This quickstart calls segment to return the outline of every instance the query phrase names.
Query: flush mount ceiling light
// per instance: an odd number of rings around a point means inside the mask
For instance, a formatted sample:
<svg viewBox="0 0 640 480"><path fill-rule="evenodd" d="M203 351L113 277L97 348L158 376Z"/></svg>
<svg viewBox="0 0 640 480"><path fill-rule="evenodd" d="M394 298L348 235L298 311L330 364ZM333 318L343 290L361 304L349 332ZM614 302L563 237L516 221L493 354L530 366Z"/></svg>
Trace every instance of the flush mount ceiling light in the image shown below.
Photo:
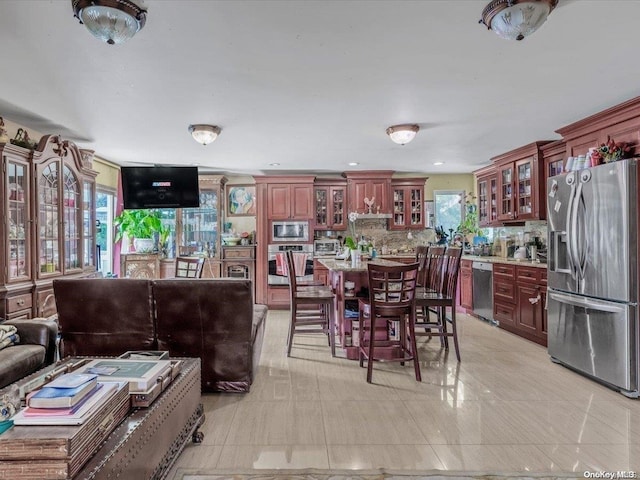
<svg viewBox="0 0 640 480"><path fill-rule="evenodd" d="M500 37L511 40L521 40L536 31L546 20L551 11L557 6L558 0L492 0L485 8L482 13L482 18L479 23L483 23L488 29L492 30Z"/></svg>
<svg viewBox="0 0 640 480"><path fill-rule="evenodd" d="M388 127L386 130L386 132L394 143L403 145L412 141L416 135L419 129L419 126L414 124L405 124Z"/></svg>
<svg viewBox="0 0 640 480"><path fill-rule="evenodd" d="M144 0L72 0L72 6L75 17L97 38L111 45L124 43L135 35L145 24L147 11L143 7Z"/></svg>
<svg viewBox="0 0 640 480"><path fill-rule="evenodd" d="M188 127L189 131L195 140L203 145L206 145L214 141L221 132L221 128L216 126L211 125L199 124L193 124Z"/></svg>

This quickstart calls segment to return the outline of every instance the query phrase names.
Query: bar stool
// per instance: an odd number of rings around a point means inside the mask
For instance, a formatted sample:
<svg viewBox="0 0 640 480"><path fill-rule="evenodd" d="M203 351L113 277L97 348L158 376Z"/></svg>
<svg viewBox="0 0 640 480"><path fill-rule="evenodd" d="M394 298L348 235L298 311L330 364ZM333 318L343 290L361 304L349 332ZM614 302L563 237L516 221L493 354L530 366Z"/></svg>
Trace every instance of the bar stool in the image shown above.
<svg viewBox="0 0 640 480"><path fill-rule="evenodd" d="M448 248L442 256L441 266L437 268L441 271L442 279L435 290L420 289L416 291L416 297L415 301L416 309L425 309L434 308L438 311L435 323L430 321L429 317L423 315L416 319L416 335L438 335L447 350L448 348L448 337L453 337L457 360L461 360L457 333L456 316L456 299L457 281L462 250L461 248ZM451 308L451 319L447 318L446 313L447 307ZM447 323L451 324L452 332L447 332ZM419 332L418 327L425 327L425 333ZM433 333L432 329L436 329L437 333Z"/></svg>
<svg viewBox="0 0 640 480"><path fill-rule="evenodd" d="M335 356L335 296L330 287L322 286L306 286L302 287L297 283L294 256L293 251L286 251L287 263L287 273L289 281L290 302L291 306L290 326L287 341L287 356L290 356L295 333L322 333L327 334L332 356ZM319 309L306 310L300 306L319 306Z"/></svg>
<svg viewBox="0 0 640 480"><path fill-rule="evenodd" d="M369 306L370 314L368 319L361 313L359 320L359 356L360 366L364 367L364 359L367 358L367 382L372 383L373 361L397 361L402 363L413 360L416 380L421 382L421 376L414 330L415 314L415 293L419 263L404 265L392 266L369 263L368 268L369 290ZM394 322L396 338L388 338L384 340L376 339L376 329L381 323L386 327L390 322ZM367 311L362 306L360 311ZM376 349L380 351L376 356Z"/></svg>

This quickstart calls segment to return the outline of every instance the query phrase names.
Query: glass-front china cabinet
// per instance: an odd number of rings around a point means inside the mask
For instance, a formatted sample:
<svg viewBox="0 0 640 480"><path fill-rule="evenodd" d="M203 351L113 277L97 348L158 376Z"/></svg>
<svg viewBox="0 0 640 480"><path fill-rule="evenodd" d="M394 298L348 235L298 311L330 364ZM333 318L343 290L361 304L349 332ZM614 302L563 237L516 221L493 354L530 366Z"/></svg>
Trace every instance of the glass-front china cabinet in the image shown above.
<svg viewBox="0 0 640 480"><path fill-rule="evenodd" d="M216 278L221 276L221 237L220 239L222 216L224 209L224 198L223 194L226 177L218 175L199 175L200 203L200 208L183 208L177 218L177 225L176 230L178 242L178 255L194 255L206 257L202 278Z"/></svg>
<svg viewBox="0 0 640 480"><path fill-rule="evenodd" d="M92 152L80 150L76 145L55 135L48 135L43 137L35 151L9 144L1 144L3 169L3 177L1 193L7 240L0 259L3 274L0 297L0 318L29 318L35 316L47 316L56 312L53 298L52 279L66 275L83 276L95 272L95 177L97 173L91 169Z"/></svg>

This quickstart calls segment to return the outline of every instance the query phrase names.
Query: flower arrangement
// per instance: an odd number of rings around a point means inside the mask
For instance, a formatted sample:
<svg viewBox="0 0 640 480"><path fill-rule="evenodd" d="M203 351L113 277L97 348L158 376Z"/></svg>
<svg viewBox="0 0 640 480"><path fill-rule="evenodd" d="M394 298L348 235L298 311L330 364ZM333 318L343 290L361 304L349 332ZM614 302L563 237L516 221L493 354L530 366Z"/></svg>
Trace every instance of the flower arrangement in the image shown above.
<svg viewBox="0 0 640 480"><path fill-rule="evenodd" d="M627 143L623 142L616 143L611 137L608 137L607 142L602 144L601 145L590 150L591 160L591 165L598 165L602 163L608 163L617 161L623 159L629 152L631 148Z"/></svg>
<svg viewBox="0 0 640 480"><path fill-rule="evenodd" d="M349 230L351 235L346 237L344 244L348 247L353 250L357 249L357 236L355 227L355 223L358 217L358 212L351 212L348 214L349 226Z"/></svg>

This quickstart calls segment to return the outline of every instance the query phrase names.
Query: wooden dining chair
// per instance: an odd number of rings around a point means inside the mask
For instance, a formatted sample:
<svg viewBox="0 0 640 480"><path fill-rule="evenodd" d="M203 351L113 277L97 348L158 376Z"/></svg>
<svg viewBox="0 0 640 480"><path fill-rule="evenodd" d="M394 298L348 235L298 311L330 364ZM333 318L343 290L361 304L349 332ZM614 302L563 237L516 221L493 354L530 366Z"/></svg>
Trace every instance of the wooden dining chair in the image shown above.
<svg viewBox="0 0 640 480"><path fill-rule="evenodd" d="M297 278L296 264L293 251L286 251L287 274L289 282L290 304L290 324L287 342L287 356L291 356L294 334L299 333L322 333L327 334L332 356L335 356L335 296L330 287L322 286L298 285Z"/></svg>
<svg viewBox="0 0 640 480"><path fill-rule="evenodd" d="M446 249L445 245L431 245L427 247L427 252L424 256L423 260L424 264L422 268L422 283L420 283L420 275L418 285L416 289L417 295L427 291L433 292L438 290L441 286L442 278L442 266L443 256ZM424 306L417 309L417 321L426 318L428 322L430 313L438 313ZM425 331L430 331L430 328L425 328ZM444 346L442 337L441 341Z"/></svg>
<svg viewBox="0 0 640 480"><path fill-rule="evenodd" d="M448 338L453 337L457 360L461 360L457 333L456 316L456 295L458 274L462 252L461 248L449 247L441 257L441 264L436 268L440 271L441 281L437 279L438 275L434 275L436 279L436 289L423 288L416 290L415 306L420 312L434 308L437 312L436 321L431 321L428 315L416 315L415 331L416 335L439 336L445 348L448 349ZM447 307L451 309L451 317L447 318L446 311ZM451 332L448 331L447 324L451 325ZM424 331L419 330L424 327Z"/></svg>
<svg viewBox="0 0 640 480"><path fill-rule="evenodd" d="M175 278L201 278L202 276L205 259L201 257L177 257L175 265Z"/></svg>
<svg viewBox="0 0 640 480"><path fill-rule="evenodd" d="M425 268L429 247L425 245L420 245L416 247L416 257L415 261L419 264L418 270L417 287L424 286L425 282Z"/></svg>
<svg viewBox="0 0 640 480"><path fill-rule="evenodd" d="M415 263L404 265L393 266L368 263L369 294L369 319L361 314L359 318L359 356L360 366L364 367L364 360L367 359L367 382L372 383L373 361L393 361L400 362L413 361L416 380L421 382L421 375L415 335L413 329L415 318L415 295L419 264ZM397 322L396 339L388 338L384 340L376 339L376 331L381 324L386 328L389 322Z"/></svg>

